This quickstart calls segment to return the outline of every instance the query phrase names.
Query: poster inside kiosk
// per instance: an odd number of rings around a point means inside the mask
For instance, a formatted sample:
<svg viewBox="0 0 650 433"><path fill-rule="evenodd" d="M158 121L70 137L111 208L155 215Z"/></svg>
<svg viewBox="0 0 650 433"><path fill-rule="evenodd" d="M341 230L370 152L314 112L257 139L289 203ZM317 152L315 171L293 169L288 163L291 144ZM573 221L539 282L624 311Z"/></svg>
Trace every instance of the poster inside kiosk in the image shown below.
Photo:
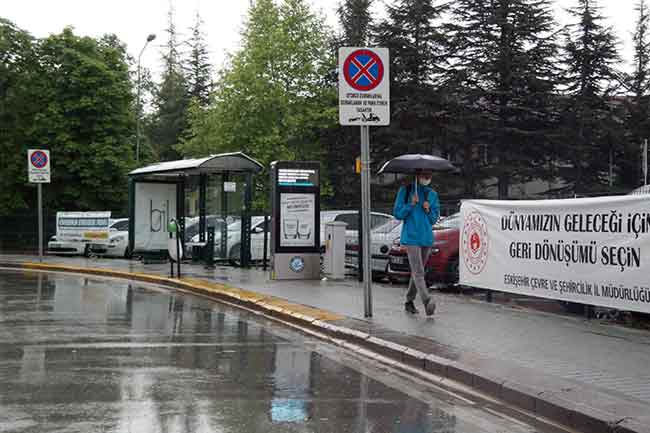
<svg viewBox="0 0 650 433"><path fill-rule="evenodd" d="M643 195L556 200L508 201L466 200L461 205L462 226L460 244L460 284L465 285L628 311L650 313L650 213L648 209L648 197Z"/></svg>

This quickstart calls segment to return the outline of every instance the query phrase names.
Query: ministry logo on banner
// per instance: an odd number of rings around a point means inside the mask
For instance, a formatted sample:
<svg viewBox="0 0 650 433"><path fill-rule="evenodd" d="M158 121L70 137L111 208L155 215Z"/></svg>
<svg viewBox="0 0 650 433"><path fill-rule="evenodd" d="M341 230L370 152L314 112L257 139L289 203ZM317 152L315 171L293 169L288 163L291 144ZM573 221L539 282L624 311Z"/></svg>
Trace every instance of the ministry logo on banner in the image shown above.
<svg viewBox="0 0 650 433"><path fill-rule="evenodd" d="M461 243L462 252L465 265L468 271L475 275L480 274L486 266L488 259L489 238L488 233L487 224L478 211L474 210L465 215L462 234Z"/></svg>

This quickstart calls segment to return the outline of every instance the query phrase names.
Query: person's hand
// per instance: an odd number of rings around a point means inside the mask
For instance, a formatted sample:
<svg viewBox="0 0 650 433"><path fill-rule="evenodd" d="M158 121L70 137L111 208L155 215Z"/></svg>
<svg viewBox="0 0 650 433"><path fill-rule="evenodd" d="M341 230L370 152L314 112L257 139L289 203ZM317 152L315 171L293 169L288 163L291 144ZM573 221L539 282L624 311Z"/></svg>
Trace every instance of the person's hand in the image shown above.
<svg viewBox="0 0 650 433"><path fill-rule="evenodd" d="M430 205L429 201L425 201L424 200L423 207L426 213L429 213L430 209Z"/></svg>
<svg viewBox="0 0 650 433"><path fill-rule="evenodd" d="M412 205L414 206L419 202L419 198L417 194L414 194L412 197Z"/></svg>

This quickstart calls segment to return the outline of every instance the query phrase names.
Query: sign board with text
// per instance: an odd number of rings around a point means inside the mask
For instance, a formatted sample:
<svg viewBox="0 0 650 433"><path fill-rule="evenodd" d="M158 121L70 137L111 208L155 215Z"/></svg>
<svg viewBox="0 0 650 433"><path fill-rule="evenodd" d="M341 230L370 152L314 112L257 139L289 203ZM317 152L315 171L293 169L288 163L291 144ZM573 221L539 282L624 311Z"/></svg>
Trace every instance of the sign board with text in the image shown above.
<svg viewBox="0 0 650 433"><path fill-rule="evenodd" d="M390 100L389 91L390 87L389 72L389 53L387 48L340 47L338 52L339 60L339 124L346 126L385 126L390 124Z"/></svg>
<svg viewBox="0 0 650 433"><path fill-rule="evenodd" d="M109 228L111 215L111 211L101 211L99 212L57 212L56 217L56 237L57 241L68 241L87 242L100 240L104 241L109 239Z"/></svg>
<svg viewBox="0 0 650 433"><path fill-rule="evenodd" d="M460 284L470 286L623 310L650 313L650 217L648 196L629 195L624 196L555 200L507 201L473 200L464 201L461 207L462 223L460 241Z"/></svg>
<svg viewBox="0 0 650 433"><path fill-rule="evenodd" d="M51 183L50 158L50 154L49 150L31 149L28 152L27 164L28 168L28 177L30 183Z"/></svg>

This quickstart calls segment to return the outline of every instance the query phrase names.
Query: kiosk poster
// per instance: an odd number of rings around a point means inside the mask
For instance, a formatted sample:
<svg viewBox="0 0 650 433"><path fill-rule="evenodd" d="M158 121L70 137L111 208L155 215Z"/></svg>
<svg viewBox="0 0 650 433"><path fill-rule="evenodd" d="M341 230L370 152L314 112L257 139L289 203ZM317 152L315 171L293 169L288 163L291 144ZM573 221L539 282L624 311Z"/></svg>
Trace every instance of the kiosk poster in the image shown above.
<svg viewBox="0 0 650 433"><path fill-rule="evenodd" d="M623 310L650 313L650 215L647 196L624 196L558 200L506 201L466 200L461 205L462 221L460 248L460 284Z"/></svg>
<svg viewBox="0 0 650 433"><path fill-rule="evenodd" d="M316 234L315 231L315 195L311 193L280 193L280 247L314 247Z"/></svg>

